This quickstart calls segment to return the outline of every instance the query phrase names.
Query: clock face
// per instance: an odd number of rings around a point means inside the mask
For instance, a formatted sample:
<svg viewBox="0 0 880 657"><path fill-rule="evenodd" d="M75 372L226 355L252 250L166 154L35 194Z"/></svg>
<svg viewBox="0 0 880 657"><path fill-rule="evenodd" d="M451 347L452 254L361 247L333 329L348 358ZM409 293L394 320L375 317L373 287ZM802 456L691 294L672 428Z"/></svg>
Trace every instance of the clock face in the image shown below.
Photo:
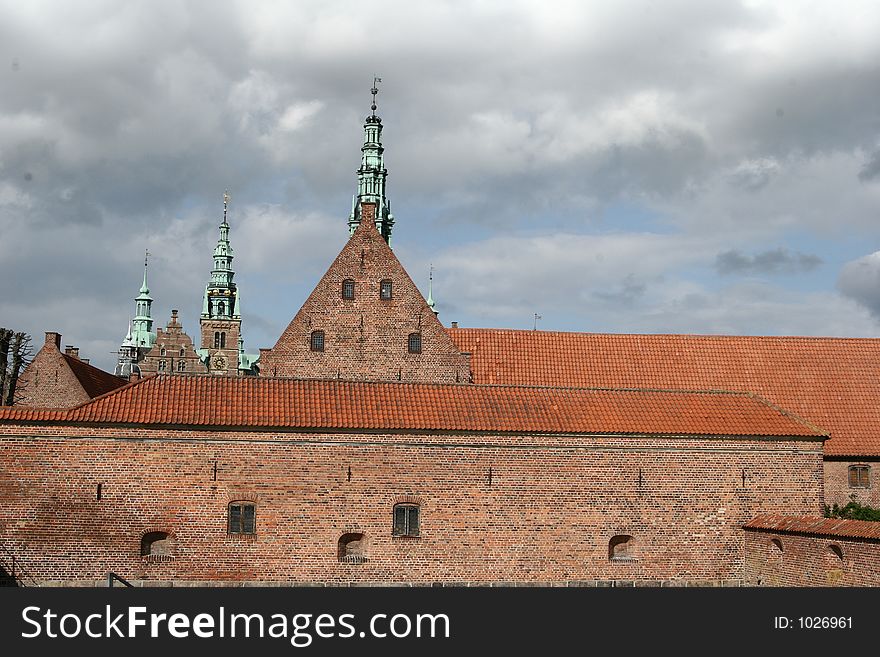
<svg viewBox="0 0 880 657"><path fill-rule="evenodd" d="M226 357L221 354L216 354L212 360L213 368L218 370L222 369L226 369L227 361Z"/></svg>

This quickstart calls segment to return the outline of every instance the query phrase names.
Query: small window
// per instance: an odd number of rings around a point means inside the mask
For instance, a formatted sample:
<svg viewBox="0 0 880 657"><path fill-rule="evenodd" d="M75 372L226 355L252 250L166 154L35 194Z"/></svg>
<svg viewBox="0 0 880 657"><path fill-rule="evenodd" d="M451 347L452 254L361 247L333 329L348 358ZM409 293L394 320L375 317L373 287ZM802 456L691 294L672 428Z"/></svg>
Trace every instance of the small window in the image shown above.
<svg viewBox="0 0 880 657"><path fill-rule="evenodd" d="M412 354L418 354L422 352L422 348L421 333L410 333L408 339L408 352Z"/></svg>
<svg viewBox="0 0 880 657"><path fill-rule="evenodd" d="M220 316L224 316L225 314L226 305L223 301L219 301L217 307L217 314Z"/></svg>
<svg viewBox="0 0 880 657"><path fill-rule="evenodd" d="M167 361L161 358L158 362L158 371L163 372L161 371L166 371L167 365Z"/></svg>
<svg viewBox="0 0 880 657"><path fill-rule="evenodd" d="M419 506L410 504L399 504L394 507L393 522L393 535L398 536L419 536L420 532Z"/></svg>
<svg viewBox="0 0 880 657"><path fill-rule="evenodd" d="M217 349L221 348L225 348L226 344L225 336L225 332L221 331L215 331L214 336L214 348Z"/></svg>
<svg viewBox="0 0 880 657"><path fill-rule="evenodd" d="M392 299L392 281L387 279L380 282L380 299L384 300L388 300Z"/></svg>
<svg viewBox="0 0 880 657"><path fill-rule="evenodd" d="M185 372L186 370L186 363L184 360L180 360L179 362L178 360L177 371L180 372Z"/></svg>
<svg viewBox="0 0 880 657"><path fill-rule="evenodd" d="M635 543L632 535L616 535L609 542L608 554L611 561L620 561L635 560Z"/></svg>
<svg viewBox="0 0 880 657"><path fill-rule="evenodd" d="M179 356L182 357L180 358L185 357L185 348L183 347L181 347L179 351Z"/></svg>
<svg viewBox="0 0 880 657"><path fill-rule="evenodd" d="M345 279L342 284L342 298L346 300L353 300L355 297L355 281L350 279Z"/></svg>
<svg viewBox="0 0 880 657"><path fill-rule="evenodd" d="M160 349L160 356L166 356L166 349L163 345Z"/></svg>
<svg viewBox="0 0 880 657"><path fill-rule="evenodd" d="M869 477L870 471L870 467L866 465L855 465L849 467L849 488L870 488L870 483Z"/></svg>
<svg viewBox="0 0 880 657"><path fill-rule="evenodd" d="M228 512L228 534L255 534L255 504L248 502L234 502L229 505Z"/></svg>
<svg viewBox="0 0 880 657"><path fill-rule="evenodd" d="M164 532L150 532L143 536L141 542L141 556L170 556L171 552L171 539L168 533Z"/></svg>
<svg viewBox="0 0 880 657"><path fill-rule="evenodd" d="M323 330L316 330L311 333L310 343L310 347L311 351L320 352L324 352L325 342L325 335Z"/></svg>

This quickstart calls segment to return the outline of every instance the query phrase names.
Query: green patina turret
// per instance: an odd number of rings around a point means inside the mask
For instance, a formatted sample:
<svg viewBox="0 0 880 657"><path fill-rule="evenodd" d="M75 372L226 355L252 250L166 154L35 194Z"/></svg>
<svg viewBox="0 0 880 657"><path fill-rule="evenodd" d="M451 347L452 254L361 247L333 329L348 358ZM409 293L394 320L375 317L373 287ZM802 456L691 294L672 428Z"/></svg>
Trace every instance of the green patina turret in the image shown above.
<svg viewBox="0 0 880 657"><path fill-rule="evenodd" d="M153 320L151 316L151 306L153 300L149 293L150 292L147 281L147 271L148 267L147 254L145 255L143 283L136 298L136 315L132 321L131 326L131 344L135 345L138 349L148 349L152 347L156 339L156 333L152 331Z"/></svg>
<svg viewBox="0 0 880 657"><path fill-rule="evenodd" d="M219 228L220 235L213 253L214 266L211 273L211 279L205 290L203 301L202 318L209 319L239 319L236 287L232 265L234 253L229 240L229 225L227 220L229 196L227 191L224 196L223 218Z"/></svg>
<svg viewBox="0 0 880 657"><path fill-rule="evenodd" d="M393 216L390 211L390 204L386 196L386 187L387 171L384 166L384 149L381 142L382 123L380 117L376 115L376 95L378 91L377 84L381 82L381 78L374 78L374 84L371 90L373 97L371 108L371 115L366 118L364 125L365 134L362 149L362 163L358 171L358 194L353 198L352 209L348 222L350 234L354 233L361 220L363 204L373 204L376 208L374 217L377 230L389 244L394 221Z"/></svg>

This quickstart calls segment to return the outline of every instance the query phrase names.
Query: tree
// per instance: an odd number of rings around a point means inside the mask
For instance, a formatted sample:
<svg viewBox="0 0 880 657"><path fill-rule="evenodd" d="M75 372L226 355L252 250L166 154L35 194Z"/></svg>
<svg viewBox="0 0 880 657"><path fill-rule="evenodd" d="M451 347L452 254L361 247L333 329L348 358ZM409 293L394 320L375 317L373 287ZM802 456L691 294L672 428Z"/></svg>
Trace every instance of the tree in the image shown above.
<svg viewBox="0 0 880 657"><path fill-rule="evenodd" d="M0 327L0 406L12 406L20 396L19 377L24 368L28 365L33 354L30 335L22 332L17 332Z"/></svg>

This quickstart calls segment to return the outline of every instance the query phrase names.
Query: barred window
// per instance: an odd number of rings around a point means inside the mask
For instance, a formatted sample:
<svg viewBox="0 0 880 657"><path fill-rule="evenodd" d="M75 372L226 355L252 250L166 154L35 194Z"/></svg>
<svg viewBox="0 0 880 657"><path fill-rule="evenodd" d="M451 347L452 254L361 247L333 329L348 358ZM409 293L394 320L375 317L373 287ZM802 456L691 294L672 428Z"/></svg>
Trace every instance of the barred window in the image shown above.
<svg viewBox="0 0 880 657"><path fill-rule="evenodd" d="M870 488L870 467L866 465L855 465L849 467L849 488Z"/></svg>
<svg viewBox="0 0 880 657"><path fill-rule="evenodd" d="M345 279L342 284L342 298L346 300L353 300L355 297L355 281L350 279Z"/></svg>
<svg viewBox="0 0 880 657"><path fill-rule="evenodd" d="M251 502L234 502L229 504L228 511L228 534L255 534L255 504Z"/></svg>
<svg viewBox="0 0 880 657"><path fill-rule="evenodd" d="M422 349L422 342L420 333L411 333L408 337L408 352L413 354L417 354L421 353Z"/></svg>
<svg viewBox="0 0 880 657"><path fill-rule="evenodd" d="M393 519L393 535L398 536L419 536L420 532L420 522L419 513L420 509L418 505L408 504L399 504L394 506Z"/></svg>
<svg viewBox="0 0 880 657"><path fill-rule="evenodd" d="M311 351L319 352L323 352L325 347L325 335L323 330L316 330L311 333L310 343L310 347Z"/></svg>
<svg viewBox="0 0 880 657"><path fill-rule="evenodd" d="M387 279L380 282L380 299L384 300L388 300L392 299L392 281Z"/></svg>
<svg viewBox="0 0 880 657"><path fill-rule="evenodd" d="M180 373L186 371L186 362L183 360L179 360L181 361L178 361L177 369Z"/></svg>

